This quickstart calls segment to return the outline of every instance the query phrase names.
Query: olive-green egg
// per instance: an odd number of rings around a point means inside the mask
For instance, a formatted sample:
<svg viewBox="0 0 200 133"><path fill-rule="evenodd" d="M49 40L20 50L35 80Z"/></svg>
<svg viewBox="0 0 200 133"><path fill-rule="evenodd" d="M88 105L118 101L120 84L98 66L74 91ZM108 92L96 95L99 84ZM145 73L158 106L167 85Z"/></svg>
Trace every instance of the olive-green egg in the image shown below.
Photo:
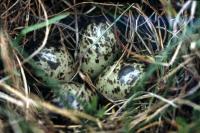
<svg viewBox="0 0 200 133"><path fill-rule="evenodd" d="M82 104L86 103L84 102L88 102L96 95L92 91L85 86L85 84L81 84L76 82L72 82L70 83L64 83L60 85L60 89L58 91L57 95L53 100L53 102L62 107L66 107L66 105L71 108L74 109L82 110L83 108Z"/></svg>
<svg viewBox="0 0 200 133"><path fill-rule="evenodd" d="M68 81L72 78L75 73L74 65L74 61L73 58L64 46L59 47L55 47L51 46L52 47L46 47L39 52L36 57L35 61L36 65L44 71L46 76L50 76L52 78L59 80Z"/></svg>
<svg viewBox="0 0 200 133"><path fill-rule="evenodd" d="M113 31L112 28L109 28L109 24L107 22L103 22L95 23L96 22L89 24L82 34L82 38L80 39L80 43L79 56L82 56L83 58L81 68L83 72L87 73L93 78L97 77L105 68L113 63L118 53L118 47L116 43L116 39Z"/></svg>
<svg viewBox="0 0 200 133"><path fill-rule="evenodd" d="M135 63L126 63L122 61L123 62L115 62L114 65L107 67L97 79L96 83L96 87L99 92L108 99L113 101L126 99L131 89L132 88L136 85L137 81L141 78L144 72L143 69L143 64Z"/></svg>

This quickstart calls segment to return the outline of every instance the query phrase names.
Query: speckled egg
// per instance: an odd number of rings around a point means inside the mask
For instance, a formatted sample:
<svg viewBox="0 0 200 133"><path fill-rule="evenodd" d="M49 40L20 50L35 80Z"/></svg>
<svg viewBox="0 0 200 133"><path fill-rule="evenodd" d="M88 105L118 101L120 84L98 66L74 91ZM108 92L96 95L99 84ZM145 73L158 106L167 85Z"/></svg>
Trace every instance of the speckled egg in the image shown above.
<svg viewBox="0 0 200 133"><path fill-rule="evenodd" d="M108 99L112 101L121 100L126 98L126 97L129 93L131 89L131 87L132 89L140 78L141 78L144 71L143 70L143 65L138 63L126 63L122 61L119 63L120 62L113 63L115 64L105 69L101 75L97 78L96 85L97 90L104 96Z"/></svg>
<svg viewBox="0 0 200 133"><path fill-rule="evenodd" d="M46 76L49 76L55 79L59 80L68 81L72 78L75 73L74 67L73 64L74 62L72 57L65 47L64 46L60 47L56 47L50 46L52 47L46 47L40 51L37 55L35 61L36 59L36 65L42 69L45 72Z"/></svg>
<svg viewBox="0 0 200 133"><path fill-rule="evenodd" d="M83 58L81 68L83 72L87 73L93 78L95 78L102 70L106 68L106 66L111 65L114 61L118 52L118 47L116 43L116 39L112 29L107 27L109 27L109 26L107 22L103 22L95 23L96 22L89 24L85 30L84 31L81 39L80 40L80 45L79 56Z"/></svg>
<svg viewBox="0 0 200 133"><path fill-rule="evenodd" d="M66 106L71 108L74 109L82 110L83 108L82 104L86 102L89 102L95 95L95 93L94 93L90 90L83 84L82 84L75 82L70 82L72 83L67 83L61 84L60 89L57 94L57 96L53 99L53 103L55 103L61 107L66 107Z"/></svg>

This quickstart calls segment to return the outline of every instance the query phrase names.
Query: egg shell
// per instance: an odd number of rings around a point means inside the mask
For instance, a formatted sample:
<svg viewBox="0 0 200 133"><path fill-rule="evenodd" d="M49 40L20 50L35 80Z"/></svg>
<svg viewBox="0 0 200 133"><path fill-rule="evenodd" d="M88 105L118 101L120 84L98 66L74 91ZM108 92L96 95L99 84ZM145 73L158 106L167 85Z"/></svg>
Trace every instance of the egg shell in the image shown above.
<svg viewBox="0 0 200 133"><path fill-rule="evenodd" d="M134 63L128 64L124 62L120 62L120 64L118 61L114 63L114 65L107 67L97 79L96 82L96 87L99 92L108 99L112 101L121 100L125 99L129 94L130 90L134 87L137 82L141 77L143 73L143 66L142 64Z"/></svg>
<svg viewBox="0 0 200 133"><path fill-rule="evenodd" d="M45 72L46 76L49 76L53 78L58 80L69 81L73 76L75 74L73 57L70 54L64 46L60 47L56 47L50 46L52 47L46 47L39 52L36 57L35 62L38 67L39 67Z"/></svg>
<svg viewBox="0 0 200 133"><path fill-rule="evenodd" d="M81 66L82 71L87 73L93 78L97 77L98 74L109 65L113 63L117 55L119 49L116 43L116 39L114 34L111 28L109 30L108 27L109 27L108 23L104 22L99 22L101 23L93 23L88 25L84 32L80 41L80 46L79 55L82 56L83 56L83 58Z"/></svg>
<svg viewBox="0 0 200 133"><path fill-rule="evenodd" d="M95 94L90 90L83 84L77 83L78 82L74 82L70 83L64 83L60 85L60 90L57 92L59 92L56 98L53 99L53 102L58 104L59 106L64 107L67 105L73 109L75 109L82 110L83 108L82 103L89 102Z"/></svg>

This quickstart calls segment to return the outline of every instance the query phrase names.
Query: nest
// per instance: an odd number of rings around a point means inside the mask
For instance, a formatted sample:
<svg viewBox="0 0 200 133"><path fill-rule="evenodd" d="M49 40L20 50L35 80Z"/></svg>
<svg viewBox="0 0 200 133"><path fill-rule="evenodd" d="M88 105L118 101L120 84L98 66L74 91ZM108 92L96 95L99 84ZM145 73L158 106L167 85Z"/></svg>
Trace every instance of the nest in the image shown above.
<svg viewBox="0 0 200 133"><path fill-rule="evenodd" d="M0 100L0 132L90 132L179 132L195 132L199 131L199 118L200 113L199 96L200 81L199 73L200 66L199 37L199 2L195 1L186 1L180 0L175 2L162 0L163 1L146 1L131 3L114 3L108 1L104 3L94 2L57 1L53 0L49 1L42 0L32 1L28 0L18 1L3 0L0 4L0 63ZM74 53L78 51L81 34L85 26L94 21L98 21L103 19L108 21L114 30L118 45L124 50L120 56L127 57L132 60L145 64L145 73L143 77L137 84L131 92L130 98L119 101L111 101L105 97L99 96L98 100L93 99L90 103L87 103L84 110L76 110L60 107L51 102L54 92L50 86L57 87L60 83L47 77L43 83L44 76L39 68L33 66L31 62L43 48L49 44L60 45L64 45L74 57L77 64L81 61ZM95 91L94 80L90 78L87 74L81 72L78 66L74 68L78 77L76 80L86 84L93 91Z"/></svg>

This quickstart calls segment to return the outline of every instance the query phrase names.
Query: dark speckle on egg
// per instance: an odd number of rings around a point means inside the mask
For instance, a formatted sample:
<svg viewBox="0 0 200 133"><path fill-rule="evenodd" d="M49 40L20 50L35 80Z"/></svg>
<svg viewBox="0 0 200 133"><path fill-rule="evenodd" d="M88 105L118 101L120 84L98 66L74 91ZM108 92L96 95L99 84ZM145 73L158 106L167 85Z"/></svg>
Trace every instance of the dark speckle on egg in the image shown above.
<svg viewBox="0 0 200 133"><path fill-rule="evenodd" d="M91 54L92 54L92 53L91 49L88 49L88 53Z"/></svg>
<svg viewBox="0 0 200 133"><path fill-rule="evenodd" d="M108 56L105 55L104 58L104 60L108 60Z"/></svg>
<svg viewBox="0 0 200 133"><path fill-rule="evenodd" d="M95 59L95 62L98 63L99 63L99 59Z"/></svg>
<svg viewBox="0 0 200 133"><path fill-rule="evenodd" d="M121 91L120 88L121 87L117 87L112 90L113 94L115 93L119 93Z"/></svg>
<svg viewBox="0 0 200 133"><path fill-rule="evenodd" d="M60 62L55 62L47 61L48 65L49 63L50 68L54 70L57 69L57 68L60 64Z"/></svg>
<svg viewBox="0 0 200 133"><path fill-rule="evenodd" d="M110 84L113 84L113 81L109 79L106 81Z"/></svg>
<svg viewBox="0 0 200 133"><path fill-rule="evenodd" d="M133 83L138 77L140 73L140 71L136 69L131 66L125 66L121 68L118 74L118 79L121 84L129 84L129 85Z"/></svg>

